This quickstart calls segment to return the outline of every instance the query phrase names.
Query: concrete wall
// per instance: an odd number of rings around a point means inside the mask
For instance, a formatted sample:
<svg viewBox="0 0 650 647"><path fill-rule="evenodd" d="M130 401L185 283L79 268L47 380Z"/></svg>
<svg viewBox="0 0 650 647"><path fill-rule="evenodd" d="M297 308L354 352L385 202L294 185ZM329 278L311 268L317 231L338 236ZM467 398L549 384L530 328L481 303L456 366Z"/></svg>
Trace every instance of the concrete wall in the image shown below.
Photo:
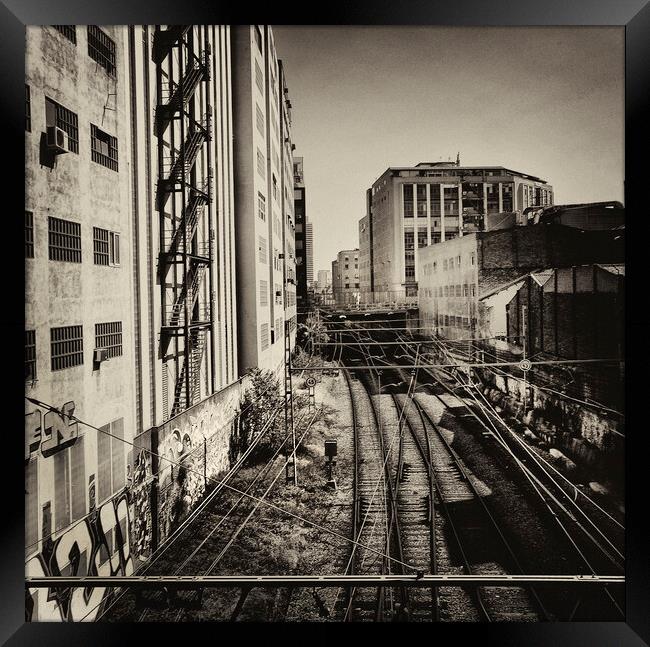
<svg viewBox="0 0 650 647"><path fill-rule="evenodd" d="M131 292L132 245L130 233L129 159L130 155L126 101L125 29L116 26L103 29L116 43L116 76L111 76L88 55L86 27L78 27L76 46L52 27L27 27L26 46L26 82L31 92L31 132L26 132L25 167L26 209L34 213L34 259L26 259L25 330L35 330L37 380L26 383L26 395L57 407L72 402L68 411L97 428L112 423L128 442L134 435L133 314L128 296ZM82 425L72 427L69 421L27 402L26 407L26 477L27 557L41 555L46 548L42 540L63 546L70 524L82 519L89 511L102 509L125 484L129 462L129 446ZM78 115L79 150L52 157L45 148L46 117L45 96L59 103ZM82 263L48 260L48 215L81 224ZM82 324L83 328L83 365L51 371L50 328ZM95 366L93 362L96 323L122 322L122 354ZM93 225L120 233L120 266L95 266L93 254ZM91 122L118 139L118 172L91 160ZM100 569L116 558L117 544L91 558L90 547L79 564L70 564L59 553L56 567L84 574L92 562ZM107 442L112 460L99 471ZM96 487L101 475L103 485L107 468L111 473L108 486Z"/></svg>

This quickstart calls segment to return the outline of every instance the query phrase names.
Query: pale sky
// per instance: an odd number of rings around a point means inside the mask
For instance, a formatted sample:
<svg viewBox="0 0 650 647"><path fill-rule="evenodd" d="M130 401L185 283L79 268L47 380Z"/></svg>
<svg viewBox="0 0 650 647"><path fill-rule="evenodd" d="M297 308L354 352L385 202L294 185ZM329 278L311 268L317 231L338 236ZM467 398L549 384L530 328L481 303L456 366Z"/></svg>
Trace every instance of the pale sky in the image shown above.
<svg viewBox="0 0 650 647"><path fill-rule="evenodd" d="M337 251L358 246L358 221L365 213L365 191L388 166L410 166L422 161L455 160L458 151L462 165L500 165L545 179L554 187L556 204L587 201L623 200L624 158L624 29L617 27L441 27L273 26L278 56L283 60L292 106L294 154L303 157L308 217L314 228L314 277L319 269L329 269Z"/></svg>

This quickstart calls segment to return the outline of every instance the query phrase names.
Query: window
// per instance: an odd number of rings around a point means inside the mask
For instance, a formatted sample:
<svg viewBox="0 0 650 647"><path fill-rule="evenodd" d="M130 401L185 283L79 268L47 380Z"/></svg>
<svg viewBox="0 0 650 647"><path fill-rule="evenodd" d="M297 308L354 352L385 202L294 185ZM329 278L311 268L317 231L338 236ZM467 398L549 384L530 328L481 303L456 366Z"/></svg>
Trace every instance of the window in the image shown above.
<svg viewBox="0 0 650 647"><path fill-rule="evenodd" d="M26 498L25 505L25 553L26 557L37 550L38 534L38 459L34 457L30 459L25 468L25 493Z"/></svg>
<svg viewBox="0 0 650 647"><path fill-rule="evenodd" d="M404 217L413 217L413 185L409 184L403 184L403 209Z"/></svg>
<svg viewBox="0 0 650 647"><path fill-rule="evenodd" d="M101 130L91 122L91 160L100 164L114 171L118 171L118 148L117 139Z"/></svg>
<svg viewBox="0 0 650 647"><path fill-rule="evenodd" d="M471 296L476 296L476 288L475 284L472 284L471 287Z"/></svg>
<svg viewBox="0 0 650 647"><path fill-rule="evenodd" d="M115 76L116 72L116 49L115 42L103 31L98 27L94 25L89 25L87 29L88 37L88 52L89 56L105 69L111 76Z"/></svg>
<svg viewBox="0 0 650 647"><path fill-rule="evenodd" d="M27 132L31 132L31 96L30 87L25 83L25 129Z"/></svg>
<svg viewBox="0 0 650 647"><path fill-rule="evenodd" d="M475 253L473 252L471 252L470 257L470 265L473 266L475 265Z"/></svg>
<svg viewBox="0 0 650 647"><path fill-rule="evenodd" d="M345 287L347 290L350 286L350 285L349 283L345 283Z"/></svg>
<svg viewBox="0 0 650 647"><path fill-rule="evenodd" d="M456 260L458 268L459 267L461 266L461 257L462 256L458 255Z"/></svg>
<svg viewBox="0 0 650 647"><path fill-rule="evenodd" d="M31 211L25 211L25 258L34 258L34 237L33 214Z"/></svg>
<svg viewBox="0 0 650 647"><path fill-rule="evenodd" d="M108 266L109 264L109 231L98 227L93 227L94 264Z"/></svg>
<svg viewBox="0 0 650 647"><path fill-rule="evenodd" d="M267 220L266 219L265 214L265 199L264 195L258 192L258 217L263 221Z"/></svg>
<svg viewBox="0 0 650 647"><path fill-rule="evenodd" d="M260 53L264 52L263 51L262 46L262 34L260 29L259 26L255 25L254 28L254 35L256 44Z"/></svg>
<svg viewBox="0 0 650 647"><path fill-rule="evenodd" d="M55 126L65 131L68 136L68 151L79 154L78 118L76 114L59 104L46 97L46 126Z"/></svg>
<svg viewBox="0 0 650 647"><path fill-rule="evenodd" d="M468 296L469 292L469 286L466 284L464 284L463 287L463 296L466 297Z"/></svg>
<svg viewBox="0 0 650 647"><path fill-rule="evenodd" d="M264 95L264 86L263 73L256 59L255 64L256 84L261 94Z"/></svg>
<svg viewBox="0 0 650 647"><path fill-rule="evenodd" d="M108 357L111 358L123 355L122 340L122 322L111 322L109 323L103 323L95 324L95 348L104 348L108 350Z"/></svg>
<svg viewBox="0 0 650 647"><path fill-rule="evenodd" d="M269 346L269 325L270 324L266 323L261 325L260 330L260 335L261 349L266 350Z"/></svg>
<svg viewBox="0 0 650 647"><path fill-rule="evenodd" d="M52 26L69 40L76 45L76 25L54 25Z"/></svg>
<svg viewBox="0 0 650 647"><path fill-rule="evenodd" d="M35 332L35 330L25 330L25 381L35 381L37 376L36 365L35 333Z"/></svg>
<svg viewBox="0 0 650 647"><path fill-rule="evenodd" d="M260 280L260 306L268 306L268 282L265 280Z"/></svg>
<svg viewBox="0 0 650 647"><path fill-rule="evenodd" d="M51 328L51 370L55 371L83 364L83 328L81 324L72 326Z"/></svg>
<svg viewBox="0 0 650 647"><path fill-rule="evenodd" d="M82 259L81 250L81 224L74 222L49 216L48 221L49 255L49 259L59 261L80 263Z"/></svg>
<svg viewBox="0 0 650 647"><path fill-rule="evenodd" d="M278 198L277 181L275 176L273 173L272 178L272 187L273 197L277 202Z"/></svg>
<svg viewBox="0 0 650 647"><path fill-rule="evenodd" d="M72 446L54 455L54 465L55 530L61 530L74 521L86 515L86 492L83 436L79 436ZM68 574L71 564L60 565L61 574ZM89 558L89 554L84 557Z"/></svg>
<svg viewBox="0 0 650 647"><path fill-rule="evenodd" d="M261 150L258 147L257 152L257 170L259 174L262 178L265 178L265 157Z"/></svg>
<svg viewBox="0 0 650 647"><path fill-rule="evenodd" d="M266 264L267 262L267 246L266 239L262 236L258 236L258 244L259 258L259 262Z"/></svg>
<svg viewBox="0 0 650 647"><path fill-rule="evenodd" d="M110 232L110 264L114 266L120 266L120 234L116 232Z"/></svg>
<svg viewBox="0 0 650 647"><path fill-rule="evenodd" d="M120 418L99 428L101 432L97 434L97 464L98 468L97 481L97 503L100 504L126 485L124 443L121 439L124 439L124 420Z"/></svg>
<svg viewBox="0 0 650 647"><path fill-rule="evenodd" d="M265 124L264 115L258 104L256 104L256 123L258 132L263 136L265 132Z"/></svg>
<svg viewBox="0 0 650 647"><path fill-rule="evenodd" d="M448 270L448 261L449 260L445 259L443 261L443 270L446 271Z"/></svg>

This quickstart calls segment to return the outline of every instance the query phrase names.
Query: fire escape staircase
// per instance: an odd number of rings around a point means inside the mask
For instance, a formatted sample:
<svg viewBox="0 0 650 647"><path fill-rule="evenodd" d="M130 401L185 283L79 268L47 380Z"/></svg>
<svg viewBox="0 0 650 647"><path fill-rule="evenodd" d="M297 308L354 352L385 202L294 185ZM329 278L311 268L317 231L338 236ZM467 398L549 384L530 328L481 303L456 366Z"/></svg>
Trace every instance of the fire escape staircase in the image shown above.
<svg viewBox="0 0 650 647"><path fill-rule="evenodd" d="M190 25L171 25L167 29L154 32L154 38L152 54L152 60L157 64L161 63L175 45L182 40L190 29Z"/></svg>
<svg viewBox="0 0 650 647"><path fill-rule="evenodd" d="M181 182L184 176L190 172L195 163L201 148L207 139L206 131L202 128L197 128L189 132L183 145L181 151L173 162L168 175L164 180L164 183L168 189Z"/></svg>
<svg viewBox="0 0 650 647"><path fill-rule="evenodd" d="M176 328L184 325L185 311L184 305L187 300L188 306L188 311L192 311L196 303L198 295L198 289L207 266L201 262L194 265L194 270L191 274L191 278L189 282L184 283L172 306L167 323L169 327Z"/></svg>
<svg viewBox="0 0 650 647"><path fill-rule="evenodd" d="M202 329L196 329L190 335L190 345L183 362L182 368L175 386L174 401L172 412L172 417L181 411L191 406L197 402L200 396L200 370L205 346L206 336L206 330ZM186 382L188 368L189 366L189 399L187 394Z"/></svg>
<svg viewBox="0 0 650 647"><path fill-rule="evenodd" d="M178 253L179 248L183 241L183 233L185 230L185 236L188 243L192 240L197 229L198 222L203 208L208 203L208 198L205 194L193 191L187 204L179 225L172 235L171 240L165 253L170 257Z"/></svg>

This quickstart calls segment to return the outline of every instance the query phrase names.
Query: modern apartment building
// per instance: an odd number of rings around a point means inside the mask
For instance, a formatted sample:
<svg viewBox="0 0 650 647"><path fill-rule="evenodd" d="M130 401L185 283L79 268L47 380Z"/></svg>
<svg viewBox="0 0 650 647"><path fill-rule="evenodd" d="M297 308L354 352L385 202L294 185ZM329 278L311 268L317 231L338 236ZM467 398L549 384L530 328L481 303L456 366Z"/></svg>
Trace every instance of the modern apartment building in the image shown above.
<svg viewBox="0 0 650 647"><path fill-rule="evenodd" d="M359 248L351 250L342 250L337 254L337 258L332 264L332 290L334 302L338 306L351 305L355 305L359 303L360 294L359 271Z"/></svg>
<svg viewBox="0 0 650 647"><path fill-rule="evenodd" d="M458 162L422 162L413 167L390 167L369 188L366 230L372 232L370 273L374 292L391 293L407 297L417 294L418 249L434 243L447 241L484 228L486 216L496 214L521 211L530 206L553 204L553 189L543 180L534 176L497 166L462 166ZM364 261L369 254L364 251ZM369 283L366 277L364 286Z"/></svg>
<svg viewBox="0 0 650 647"><path fill-rule="evenodd" d="M63 573L75 571L74 554L84 565L92 563L99 572L113 571L129 575L134 564L123 544L128 517L126 501L117 497L125 488L131 457L129 444L137 432L134 354L133 267L134 242L132 228L130 115L126 32L125 28L88 26L33 26L26 29L25 114L25 388L26 400L25 457L26 571L32 575L48 575L53 564ZM95 553L82 518L93 511L102 514L104 533L111 541ZM46 588L31 595L31 619L62 619L52 604ZM75 538L76 543L59 541L60 537ZM72 415L89 424L79 424Z"/></svg>
<svg viewBox="0 0 650 647"><path fill-rule="evenodd" d="M281 74L270 26L235 26L231 31L232 44L233 130L236 145L234 153L235 179L235 207L238 215L235 228L239 351L239 370L241 375L256 365L264 369L280 370L284 361L285 341L285 299L295 299L295 230L291 192L292 183L285 184L285 165L293 177L292 146L290 136L290 118L291 104L286 86L280 79ZM295 322L291 322L292 336L295 337Z"/></svg>

